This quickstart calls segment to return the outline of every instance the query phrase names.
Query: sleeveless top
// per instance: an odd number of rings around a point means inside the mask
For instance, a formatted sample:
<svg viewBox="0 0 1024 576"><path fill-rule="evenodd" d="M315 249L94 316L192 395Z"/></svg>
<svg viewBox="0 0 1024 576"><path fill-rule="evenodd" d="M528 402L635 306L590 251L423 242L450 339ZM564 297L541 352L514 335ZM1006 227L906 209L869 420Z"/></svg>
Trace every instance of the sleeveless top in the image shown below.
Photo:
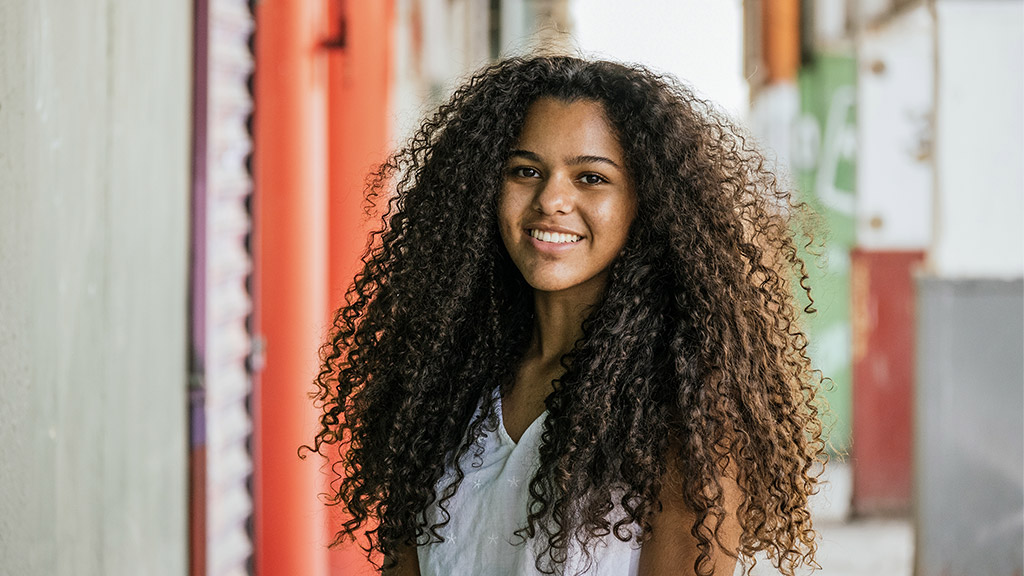
<svg viewBox="0 0 1024 576"><path fill-rule="evenodd" d="M529 497L529 483L539 465L539 449L546 412L531 423L517 443L510 438L502 422L500 393L496 389L490 400L495 406L496 417L485 423L479 439L484 452L478 457L472 447L459 463L465 476L454 495L445 504L451 520L437 531L446 540L417 546L417 554L421 576L523 576L537 574L536 560L543 552L543 533L529 539L515 535L515 531L526 526ZM569 575L580 574L591 576L636 576L641 547L634 540L624 542L611 535L591 540L591 561L587 566L578 548L570 551L568 561L555 573ZM438 523L442 516L436 502L424 514L429 524ZM451 482L455 471L449 469L435 488L438 494ZM640 532L635 523L631 528L634 535ZM476 415L484 409L482 401Z"/></svg>

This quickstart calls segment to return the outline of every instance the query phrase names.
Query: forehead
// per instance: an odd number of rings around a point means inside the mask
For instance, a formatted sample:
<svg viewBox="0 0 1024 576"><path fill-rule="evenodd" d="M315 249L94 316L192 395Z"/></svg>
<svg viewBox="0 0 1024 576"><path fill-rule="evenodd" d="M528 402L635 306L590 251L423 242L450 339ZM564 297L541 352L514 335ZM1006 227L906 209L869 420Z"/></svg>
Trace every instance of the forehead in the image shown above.
<svg viewBox="0 0 1024 576"><path fill-rule="evenodd" d="M553 152L607 156L618 162L622 159L623 150L601 103L590 100L566 101L548 97L543 97L534 102L528 109L517 147L541 154L546 151Z"/></svg>

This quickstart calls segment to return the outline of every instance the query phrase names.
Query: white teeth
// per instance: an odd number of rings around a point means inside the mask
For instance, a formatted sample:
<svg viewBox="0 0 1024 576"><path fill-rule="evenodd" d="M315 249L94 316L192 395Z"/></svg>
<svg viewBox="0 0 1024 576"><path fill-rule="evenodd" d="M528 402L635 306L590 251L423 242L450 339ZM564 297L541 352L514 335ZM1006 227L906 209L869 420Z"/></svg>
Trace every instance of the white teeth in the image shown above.
<svg viewBox="0 0 1024 576"><path fill-rule="evenodd" d="M576 242L582 239L582 237L577 235L535 230L528 230L529 235L541 241L553 243L571 243Z"/></svg>

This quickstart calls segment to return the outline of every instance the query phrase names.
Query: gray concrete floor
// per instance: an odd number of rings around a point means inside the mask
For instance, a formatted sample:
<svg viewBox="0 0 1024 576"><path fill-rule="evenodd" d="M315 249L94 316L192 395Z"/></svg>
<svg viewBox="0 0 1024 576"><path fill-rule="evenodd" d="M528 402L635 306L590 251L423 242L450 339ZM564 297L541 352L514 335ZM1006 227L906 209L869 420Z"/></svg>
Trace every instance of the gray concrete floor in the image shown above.
<svg viewBox="0 0 1024 576"><path fill-rule="evenodd" d="M869 519L846 522L824 522L816 526L820 536L817 560L822 570L801 570L800 574L819 576L912 576L914 538L911 522L907 519ZM776 576L780 574L767 561L760 560L751 574L755 576Z"/></svg>
<svg viewBox="0 0 1024 576"><path fill-rule="evenodd" d="M799 574L813 576L913 576L914 531L911 519L848 519L852 483L849 467L841 462L829 465L821 492L812 499L811 508L819 538L817 558L821 570L801 570ZM767 560L759 558L752 576L778 576L778 572Z"/></svg>
<svg viewBox="0 0 1024 576"><path fill-rule="evenodd" d="M911 521L907 519L866 519L837 524L827 523L820 526L821 540L819 559L822 569L818 574L826 576L912 576L913 566L914 535Z"/></svg>

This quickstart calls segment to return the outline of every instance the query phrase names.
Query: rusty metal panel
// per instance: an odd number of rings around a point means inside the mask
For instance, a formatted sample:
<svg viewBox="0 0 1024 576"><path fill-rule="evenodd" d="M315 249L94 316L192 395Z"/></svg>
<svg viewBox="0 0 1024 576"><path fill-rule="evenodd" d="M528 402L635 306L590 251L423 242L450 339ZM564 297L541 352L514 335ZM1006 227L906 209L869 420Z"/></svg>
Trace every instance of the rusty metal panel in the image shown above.
<svg viewBox="0 0 1024 576"><path fill-rule="evenodd" d="M918 327L917 332L917 380L915 438L915 516L917 536L915 576L1021 575L1024 551L1024 445L1024 280L957 280L923 276L917 280Z"/></svg>
<svg viewBox="0 0 1024 576"><path fill-rule="evenodd" d="M881 251L854 250L851 255L851 276L853 351L853 388L851 461L853 470L853 509L858 514L905 514L910 511L912 474L912 417L915 322L913 276L924 256L923 252Z"/></svg>

